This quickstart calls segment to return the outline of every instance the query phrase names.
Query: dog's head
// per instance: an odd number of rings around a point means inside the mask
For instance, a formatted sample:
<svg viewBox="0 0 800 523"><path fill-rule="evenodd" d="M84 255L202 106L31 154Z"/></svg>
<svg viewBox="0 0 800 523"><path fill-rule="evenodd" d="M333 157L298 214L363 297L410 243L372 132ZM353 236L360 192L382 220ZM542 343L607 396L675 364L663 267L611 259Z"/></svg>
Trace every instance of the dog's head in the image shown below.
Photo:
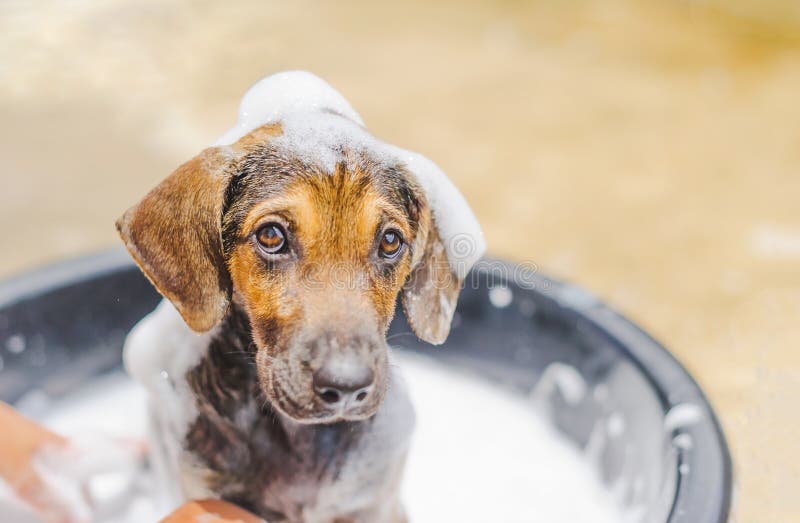
<svg viewBox="0 0 800 523"><path fill-rule="evenodd" d="M432 343L442 343L448 333L464 271L454 270L427 192L405 162L351 143L337 145L335 160L325 165L309 161L286 143L293 140L282 121L257 127L230 145L210 148L180 167L116 223L132 256L161 293L173 303L190 327L199 332L210 330L224 317L232 301L246 311L252 328L259 382L267 398L282 412L300 422L320 423L371 417L380 404L388 385L386 332L400 294L411 327L420 338ZM337 125L346 117L326 113L324 119Z"/></svg>

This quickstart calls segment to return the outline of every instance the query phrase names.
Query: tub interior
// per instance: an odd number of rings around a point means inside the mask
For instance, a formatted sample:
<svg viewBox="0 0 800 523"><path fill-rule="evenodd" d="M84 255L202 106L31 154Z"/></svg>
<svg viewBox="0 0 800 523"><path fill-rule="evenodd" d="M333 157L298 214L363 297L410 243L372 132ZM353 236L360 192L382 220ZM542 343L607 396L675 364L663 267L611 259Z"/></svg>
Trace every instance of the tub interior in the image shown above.
<svg viewBox="0 0 800 523"><path fill-rule="evenodd" d="M629 521L680 521L678 490L691 479L703 485L717 480L711 465L692 470L694 452L717 434L701 425L714 420L692 380L678 381L681 387L668 393L659 388L643 357L632 352L625 342L653 341L624 321L615 333L616 315L580 291L538 276L528 280L479 268L470 273L458 305L450 336L443 346L434 348L414 338L399 307L389 333L390 342L404 358L432 360L436 366L491 386L546 419L548 427L569 443L588 460L605 488L623 508ZM61 271L44 271L15 287L13 282L0 289L0 399L27 407L74 392L94 378L119 371L123 339L131 327L157 304L160 298L136 268L117 252L95 258L87 265L61 264ZM497 437L488 444L503 445L503 427L497 427ZM598 329L598 317L610 326ZM661 367L672 365L683 372L670 358ZM69 284L64 284L64 274L70 274ZM496 482L498 478L475 479Z"/></svg>

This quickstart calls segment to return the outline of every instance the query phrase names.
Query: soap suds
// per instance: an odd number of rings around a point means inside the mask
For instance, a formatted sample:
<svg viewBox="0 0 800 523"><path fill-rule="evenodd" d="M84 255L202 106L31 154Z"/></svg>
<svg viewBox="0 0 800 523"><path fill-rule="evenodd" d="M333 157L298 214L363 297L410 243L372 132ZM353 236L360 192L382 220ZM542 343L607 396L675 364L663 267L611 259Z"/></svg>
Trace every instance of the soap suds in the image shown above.
<svg viewBox="0 0 800 523"><path fill-rule="evenodd" d="M4 520L11 521L15 523L40 523L40 520L32 509L20 499L9 484L4 479L0 477L0 515L3 515Z"/></svg>
<svg viewBox="0 0 800 523"><path fill-rule="evenodd" d="M361 118L342 95L317 76L305 71L288 71L267 76L255 84L245 93L240 104L237 123L218 140L215 145L229 145L259 126L279 120L289 113L314 111L318 112L329 111L338 113L358 124L363 125Z"/></svg>
<svg viewBox="0 0 800 523"><path fill-rule="evenodd" d="M569 405L577 405L586 395L587 384L578 371L573 367L567 364L557 362L551 364L546 367L535 387L531 392L531 397L534 402L541 405L545 405L549 404L549 397L551 393L557 390Z"/></svg>
<svg viewBox="0 0 800 523"><path fill-rule="evenodd" d="M513 292L506 286L500 285L491 288L489 291L489 300L494 307L502 309L510 305L513 300Z"/></svg>
<svg viewBox="0 0 800 523"><path fill-rule="evenodd" d="M616 412L612 412L606 420L606 429L609 437L613 438L617 438L623 435L626 427L626 423L624 418L621 413Z"/></svg>
<svg viewBox="0 0 800 523"><path fill-rule="evenodd" d="M664 428L666 432L671 432L679 428L687 427L696 423L702 419L703 415L703 411L699 405L692 403L681 403L672 407L667 413L664 418Z"/></svg>
<svg viewBox="0 0 800 523"><path fill-rule="evenodd" d="M525 523L544 521L551 523L610 523L624 520L612 494L605 489L587 459L572 445L557 435L544 419L537 415L526 398L513 395L484 381L455 372L421 356L394 353L396 362L403 370L417 413L417 424L403 487L403 496L412 523L439 523L443 521ZM147 423L146 395L140 386L119 373L95 379L71 395L54 402L37 418L49 427L67 434L81 434L88 430L119 437L144 437ZM120 491L125 492L127 503L122 508L97 514L97 521L108 523L128 523L157 520L156 504L152 498L153 482L146 477L128 478L129 484L113 483L100 501L106 506L119 502ZM97 485L98 492L103 492L104 485Z"/></svg>
<svg viewBox="0 0 800 523"><path fill-rule="evenodd" d="M692 449L694 444L693 439L690 434L684 433L680 433L674 437L672 441L674 446L679 449L688 450Z"/></svg>
<svg viewBox="0 0 800 523"><path fill-rule="evenodd" d="M15 334L8 337L6 341L6 348L10 354L20 354L25 351L26 347L25 338L20 334Z"/></svg>
<svg viewBox="0 0 800 523"><path fill-rule="evenodd" d="M417 414L417 426L404 482L404 495L411 522L420 523L451 521L466 523L501 522L505 523L562 522L618 523L623 520L621 511L583 455L536 414L525 397L512 395L487 382L454 372L421 356L401 355L400 360Z"/></svg>

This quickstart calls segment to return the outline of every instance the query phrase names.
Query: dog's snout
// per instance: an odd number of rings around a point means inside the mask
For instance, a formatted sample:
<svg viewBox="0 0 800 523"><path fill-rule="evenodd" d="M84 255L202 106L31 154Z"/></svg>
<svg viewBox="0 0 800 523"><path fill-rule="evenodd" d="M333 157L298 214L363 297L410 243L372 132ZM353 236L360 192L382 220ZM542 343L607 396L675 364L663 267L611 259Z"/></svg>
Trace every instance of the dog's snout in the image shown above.
<svg viewBox="0 0 800 523"><path fill-rule="evenodd" d="M354 407L363 402L369 397L374 381L374 372L368 364L355 358L335 357L330 359L318 370L313 375L314 390L321 400L328 404L341 406L345 408Z"/></svg>

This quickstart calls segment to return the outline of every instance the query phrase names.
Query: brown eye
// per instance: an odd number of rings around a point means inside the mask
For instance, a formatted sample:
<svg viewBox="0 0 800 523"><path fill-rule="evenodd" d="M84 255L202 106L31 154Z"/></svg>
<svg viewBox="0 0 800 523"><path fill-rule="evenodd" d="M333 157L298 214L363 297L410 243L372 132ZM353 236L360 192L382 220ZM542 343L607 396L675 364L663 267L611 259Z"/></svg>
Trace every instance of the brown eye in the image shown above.
<svg viewBox="0 0 800 523"><path fill-rule="evenodd" d="M403 240L399 232L394 230L388 230L382 235L379 247L379 252L382 257L389 259L395 258L399 253L403 245Z"/></svg>
<svg viewBox="0 0 800 523"><path fill-rule="evenodd" d="M268 254L277 254L283 251L286 244L286 236L282 227L275 223L270 223L260 227L256 233L256 239L261 249Z"/></svg>

